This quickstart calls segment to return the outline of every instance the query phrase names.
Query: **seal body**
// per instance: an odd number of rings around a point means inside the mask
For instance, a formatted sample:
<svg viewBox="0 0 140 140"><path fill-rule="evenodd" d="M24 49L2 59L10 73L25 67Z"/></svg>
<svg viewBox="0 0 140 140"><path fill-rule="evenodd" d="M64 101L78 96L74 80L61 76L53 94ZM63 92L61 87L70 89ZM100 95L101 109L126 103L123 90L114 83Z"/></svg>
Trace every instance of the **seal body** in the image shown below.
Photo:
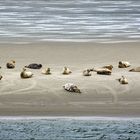
<svg viewBox="0 0 140 140"><path fill-rule="evenodd" d="M49 75L51 74L51 72L50 68L45 68L47 69L43 69L41 72L42 74Z"/></svg>
<svg viewBox="0 0 140 140"><path fill-rule="evenodd" d="M99 68L101 69L93 70L97 72L97 74L106 75L111 75L112 71L106 68Z"/></svg>
<svg viewBox="0 0 140 140"><path fill-rule="evenodd" d="M102 68L106 68L110 70L114 69L113 68L113 65L105 65L107 66L103 66Z"/></svg>
<svg viewBox="0 0 140 140"><path fill-rule="evenodd" d="M75 85L72 83L68 83L63 86L63 87L66 91L78 93L81 93L80 89Z"/></svg>
<svg viewBox="0 0 140 140"><path fill-rule="evenodd" d="M131 72L140 72L140 67L135 67L135 68L128 70Z"/></svg>
<svg viewBox="0 0 140 140"><path fill-rule="evenodd" d="M14 69L15 67L15 61L13 60L9 61L11 62L7 62L6 67L9 69Z"/></svg>
<svg viewBox="0 0 140 140"><path fill-rule="evenodd" d="M42 64L32 63L33 64L28 64L30 65L24 67L28 68L33 69L38 69L42 68Z"/></svg>
<svg viewBox="0 0 140 140"><path fill-rule="evenodd" d="M119 84L128 84L128 80L123 76L117 80L121 83Z"/></svg>
<svg viewBox="0 0 140 140"><path fill-rule="evenodd" d="M64 67L63 70L62 74L67 75L72 73L70 69L66 67Z"/></svg>
<svg viewBox="0 0 140 140"><path fill-rule="evenodd" d="M23 70L20 74L20 77L24 79L27 78L31 78L33 75L33 73L29 71L27 71L24 67Z"/></svg>
<svg viewBox="0 0 140 140"><path fill-rule="evenodd" d="M1 76L0 74L0 81L3 77L2 74Z"/></svg>
<svg viewBox="0 0 140 140"><path fill-rule="evenodd" d="M91 76L91 70L89 69L87 69L83 71L83 76Z"/></svg>
<svg viewBox="0 0 140 140"><path fill-rule="evenodd" d="M126 68L131 66L129 62L125 61L119 61L118 68Z"/></svg>

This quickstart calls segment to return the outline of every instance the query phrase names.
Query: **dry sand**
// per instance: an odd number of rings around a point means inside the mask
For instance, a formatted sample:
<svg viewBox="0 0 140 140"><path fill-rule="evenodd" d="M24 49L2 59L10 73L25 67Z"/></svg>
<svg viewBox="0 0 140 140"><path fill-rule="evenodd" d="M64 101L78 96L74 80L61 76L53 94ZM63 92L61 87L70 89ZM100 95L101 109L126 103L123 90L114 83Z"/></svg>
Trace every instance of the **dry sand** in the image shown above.
<svg viewBox="0 0 140 140"><path fill-rule="evenodd" d="M140 48L139 43L124 43L106 44L88 43L56 42L46 42L42 43L36 43L20 45L21 44L0 44L0 65L3 67L0 71L4 78L0 82L0 115L26 115L53 116L51 115L60 116L81 116L79 115L88 116L92 115L95 116L140 116L140 73L128 72L129 69L135 66L140 66ZM38 63L42 63L44 67L50 67L52 71L52 75L45 75L41 74L41 70L32 70L34 77L30 79L20 79L20 72L25 65L36 62ZM99 75L93 73L91 77L86 77L82 76L82 71L87 68L98 68L108 64L112 64L114 67L113 72L111 76ZM63 90L62 86L69 82L75 83L81 90L83 94L76 94L67 92ZM117 68L118 61L123 60L129 61L132 65L132 67L125 69L121 69ZM16 68L10 70L6 69L5 65L7 61L12 59L16 60ZM116 79L121 77L121 75L127 76L129 84L127 85L121 85ZM63 75L61 74L63 66L67 66L74 72L70 75Z"/></svg>

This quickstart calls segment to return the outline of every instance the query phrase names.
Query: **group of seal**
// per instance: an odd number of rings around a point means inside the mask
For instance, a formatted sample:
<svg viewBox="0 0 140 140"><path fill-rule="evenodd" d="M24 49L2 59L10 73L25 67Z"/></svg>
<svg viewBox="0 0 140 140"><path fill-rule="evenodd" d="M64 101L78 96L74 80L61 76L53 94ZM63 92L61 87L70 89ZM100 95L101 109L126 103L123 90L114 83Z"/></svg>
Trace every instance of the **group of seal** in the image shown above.
<svg viewBox="0 0 140 140"><path fill-rule="evenodd" d="M83 72L83 76L90 76L93 74L90 72L97 72L97 74L106 75L111 75L113 67L112 65L106 65L102 67L97 69L92 68L90 69L85 69ZM33 77L33 73L31 71L27 70L27 68L30 69L40 69L42 68L42 64L32 63L30 64L25 66L22 70L20 74L20 77L23 79L29 78ZM81 93L80 89L75 85L72 83L67 83L62 87L67 91L72 92ZM118 68L127 68L131 66L131 64L129 62L125 61L119 61L118 66ZM14 69L15 67L16 62L13 60L12 60L6 63L7 70L8 69ZM72 73L72 72L69 68L65 66L63 69L63 70L62 74L64 75L68 75ZM120 77L122 78L117 79L120 83L121 84L128 84L128 81L126 77L124 76ZM49 68L44 68L46 69L42 69L41 72L42 74L49 75L51 74L51 69ZM135 67L135 68L128 70L131 72L140 72L140 67ZM3 77L2 74L1 76L0 74L0 81Z"/></svg>
<svg viewBox="0 0 140 140"><path fill-rule="evenodd" d="M92 75L91 72L97 72L97 74L106 75L111 75L113 67L112 65L105 65L107 66L102 66L104 67L96 69L92 68L93 69L87 69L83 71L83 75L86 76L91 76Z"/></svg>
<svg viewBox="0 0 140 140"><path fill-rule="evenodd" d="M112 65L106 65L101 68L95 69L94 68L92 69L87 69L83 71L83 75L86 76L91 76L91 71L97 72L97 74L106 75L111 75L113 67ZM131 66L129 62L125 61L119 61L118 68L126 68ZM122 76L121 78L117 79L120 83L121 84L128 84L128 79L127 81L126 77ZM138 68L135 68L128 71L137 71L138 72L139 71L140 73L140 67L136 67Z"/></svg>

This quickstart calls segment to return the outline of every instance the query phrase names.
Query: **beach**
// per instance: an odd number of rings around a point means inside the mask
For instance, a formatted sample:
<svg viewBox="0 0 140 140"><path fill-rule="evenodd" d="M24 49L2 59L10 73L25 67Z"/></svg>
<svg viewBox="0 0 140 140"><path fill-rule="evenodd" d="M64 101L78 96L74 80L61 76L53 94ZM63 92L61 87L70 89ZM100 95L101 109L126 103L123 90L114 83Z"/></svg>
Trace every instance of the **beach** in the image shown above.
<svg viewBox="0 0 140 140"><path fill-rule="evenodd" d="M139 42L105 43L81 42L53 42L43 42L23 44L14 44L8 43L0 44L0 64L2 68L0 72L3 78L0 82L0 116L115 116L140 117L140 112L139 108L140 104L139 83L140 77L138 72L129 72L130 69L136 66L140 66L139 52L140 52ZM34 74L33 78L27 79L21 79L20 74L22 67L31 63L42 63L43 68L50 67L51 69L52 75L45 75L41 74L41 70L31 70ZM90 77L86 77L82 75L82 71L87 68L98 68L111 63L114 67L111 75L97 75L94 71ZM82 90L82 94L70 93L66 91L61 87L66 83L74 83ZM123 60L131 62L131 68L118 69L118 62ZM6 69L6 63L10 60L16 60L16 69ZM121 85L116 79L120 78L123 75L127 77L129 84L127 85ZM62 70L64 66L68 66L73 72L69 75L62 75Z"/></svg>

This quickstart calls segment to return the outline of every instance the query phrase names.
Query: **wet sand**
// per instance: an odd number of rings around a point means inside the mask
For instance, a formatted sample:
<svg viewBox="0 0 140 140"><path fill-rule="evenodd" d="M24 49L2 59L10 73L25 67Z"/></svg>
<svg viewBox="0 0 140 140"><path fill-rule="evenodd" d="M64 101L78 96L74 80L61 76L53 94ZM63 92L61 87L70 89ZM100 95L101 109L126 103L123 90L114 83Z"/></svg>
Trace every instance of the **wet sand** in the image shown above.
<svg viewBox="0 0 140 140"><path fill-rule="evenodd" d="M3 116L25 115L44 116L110 116L140 116L140 81L140 73L128 72L128 70L136 66L140 66L140 56L139 54L140 50L139 43L116 43L112 44L94 43L55 42L43 42L45 43L17 44L0 44L0 65L3 67L0 71L4 78L0 82L0 115ZM20 72L25 65L29 64L34 62L43 64L43 67L50 67L51 69L52 75L45 75L41 74L41 70L31 70L34 74L33 78L29 79L20 79ZM114 68L111 76L98 75L94 72L91 77L86 77L82 76L82 71L87 68L98 68L108 64L112 64ZM63 90L62 86L69 82L75 83L81 90L83 94L76 94L67 92ZM130 68L120 69L117 67L120 60L124 60L129 61L132 65ZM5 65L7 61L12 59L16 60L16 69L6 69ZM120 78L122 75L127 76L129 84L127 85L121 85L116 79ZM61 75L63 66L68 66L72 70L72 74L68 75Z"/></svg>

